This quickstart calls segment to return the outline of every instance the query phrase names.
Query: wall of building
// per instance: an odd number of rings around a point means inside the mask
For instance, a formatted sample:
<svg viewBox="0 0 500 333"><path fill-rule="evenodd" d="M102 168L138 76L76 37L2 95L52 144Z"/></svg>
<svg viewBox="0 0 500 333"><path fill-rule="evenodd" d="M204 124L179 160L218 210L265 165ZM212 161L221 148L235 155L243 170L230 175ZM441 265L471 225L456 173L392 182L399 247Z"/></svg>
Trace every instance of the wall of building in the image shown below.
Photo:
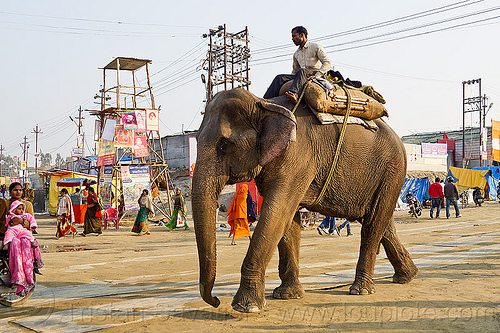
<svg viewBox="0 0 500 333"><path fill-rule="evenodd" d="M196 132L187 132L183 134L169 136L161 137L164 154L165 159L166 157L169 168L189 167L189 137L196 136Z"/></svg>
<svg viewBox="0 0 500 333"><path fill-rule="evenodd" d="M408 144L404 144L406 150L407 160L407 170L410 171L418 170L423 171L447 171L447 156L437 157L422 157L422 149L421 145L417 144Z"/></svg>

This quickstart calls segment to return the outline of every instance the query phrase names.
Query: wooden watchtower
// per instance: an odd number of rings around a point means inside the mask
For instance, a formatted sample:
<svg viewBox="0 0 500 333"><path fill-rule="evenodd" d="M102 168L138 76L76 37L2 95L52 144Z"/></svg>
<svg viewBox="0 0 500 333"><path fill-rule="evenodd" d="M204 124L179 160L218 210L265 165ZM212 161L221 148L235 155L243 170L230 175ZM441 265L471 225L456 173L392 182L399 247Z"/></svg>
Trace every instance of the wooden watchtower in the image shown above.
<svg viewBox="0 0 500 333"><path fill-rule="evenodd" d="M101 137L107 118L118 119L122 113L149 110L155 110L160 111L156 106L150 79L149 67L152 62L151 60L122 57L116 57L103 68L103 85L98 94L93 98L100 99L100 110L89 110L91 114L97 116L99 121L96 125L96 137ZM148 156L132 160L132 164L149 164L151 172L150 177L152 190L162 188L169 189L170 180L167 163L164 155L159 128L155 130L146 130ZM116 158L114 163L113 178L121 179L120 166L124 157L134 157L132 147L116 149ZM171 205L170 194L168 190L168 208L159 200L162 207L154 206L169 218L171 214ZM110 71L114 72L112 76L106 77ZM145 70L141 77L141 70ZM99 179L101 177L99 168ZM119 193L115 193L116 198Z"/></svg>

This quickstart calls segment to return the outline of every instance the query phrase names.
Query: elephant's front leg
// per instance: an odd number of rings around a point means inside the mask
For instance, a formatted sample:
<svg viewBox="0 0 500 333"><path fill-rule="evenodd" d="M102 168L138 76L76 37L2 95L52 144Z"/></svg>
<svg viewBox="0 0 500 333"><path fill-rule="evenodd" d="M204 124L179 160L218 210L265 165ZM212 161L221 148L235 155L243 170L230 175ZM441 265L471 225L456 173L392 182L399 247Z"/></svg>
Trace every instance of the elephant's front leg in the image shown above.
<svg viewBox="0 0 500 333"><path fill-rule="evenodd" d="M283 299L294 299L304 297L304 291L298 279L299 273L299 259L300 237L300 214L296 211L292 224L290 228L281 239L278 245L279 255L279 275L282 282L280 286L274 289L273 296L274 298Z"/></svg>
<svg viewBox="0 0 500 333"><path fill-rule="evenodd" d="M264 201L263 209L257 225L251 240L250 245L241 269L241 277L240 286L232 302L233 309L242 312L259 312L265 305L265 270L280 240L283 236L286 230L290 229L292 219L298 204L294 205L289 199L287 207L283 205L274 204Z"/></svg>

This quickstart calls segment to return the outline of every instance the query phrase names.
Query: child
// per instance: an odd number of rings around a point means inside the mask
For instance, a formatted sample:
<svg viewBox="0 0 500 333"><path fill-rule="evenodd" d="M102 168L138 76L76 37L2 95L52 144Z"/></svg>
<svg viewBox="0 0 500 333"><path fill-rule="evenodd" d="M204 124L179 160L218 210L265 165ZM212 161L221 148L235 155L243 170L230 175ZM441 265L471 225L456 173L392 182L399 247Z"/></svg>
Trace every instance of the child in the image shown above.
<svg viewBox="0 0 500 333"><path fill-rule="evenodd" d="M15 200L11 205L6 220L6 224L7 230L4 237L4 249L8 250L9 244L12 240L14 238L20 239L24 238L29 240L33 247L38 247L34 237L32 233L23 227L24 222L28 221L32 230L36 229L37 225L36 221L32 215L25 212L25 205L21 201Z"/></svg>
<svg viewBox="0 0 500 333"><path fill-rule="evenodd" d="M4 248L9 250L9 267L11 274L11 283L17 285L17 289L16 293L21 296L26 295L34 287L35 283L33 273L39 273L38 269L44 266L41 257L41 253L37 242L34 238L30 231L26 230L23 226L24 222L28 221L32 230L37 229L37 224L34 218L31 214L25 212L25 205L21 202L17 200L11 204L6 220L7 230L4 237Z"/></svg>

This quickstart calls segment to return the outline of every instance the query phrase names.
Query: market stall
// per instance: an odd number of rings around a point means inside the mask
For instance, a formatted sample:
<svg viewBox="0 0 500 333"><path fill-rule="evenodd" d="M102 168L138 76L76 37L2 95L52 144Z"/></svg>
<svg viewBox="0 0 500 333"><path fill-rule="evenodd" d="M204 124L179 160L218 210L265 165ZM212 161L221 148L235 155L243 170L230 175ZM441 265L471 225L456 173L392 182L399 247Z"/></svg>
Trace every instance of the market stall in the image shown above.
<svg viewBox="0 0 500 333"><path fill-rule="evenodd" d="M90 185L96 184L96 181L91 179L85 178L65 178L56 182L57 188L75 188L70 191L71 195L72 204L75 217L75 223L83 223L86 210L86 198L82 193L85 186ZM60 190L57 191L60 193Z"/></svg>

